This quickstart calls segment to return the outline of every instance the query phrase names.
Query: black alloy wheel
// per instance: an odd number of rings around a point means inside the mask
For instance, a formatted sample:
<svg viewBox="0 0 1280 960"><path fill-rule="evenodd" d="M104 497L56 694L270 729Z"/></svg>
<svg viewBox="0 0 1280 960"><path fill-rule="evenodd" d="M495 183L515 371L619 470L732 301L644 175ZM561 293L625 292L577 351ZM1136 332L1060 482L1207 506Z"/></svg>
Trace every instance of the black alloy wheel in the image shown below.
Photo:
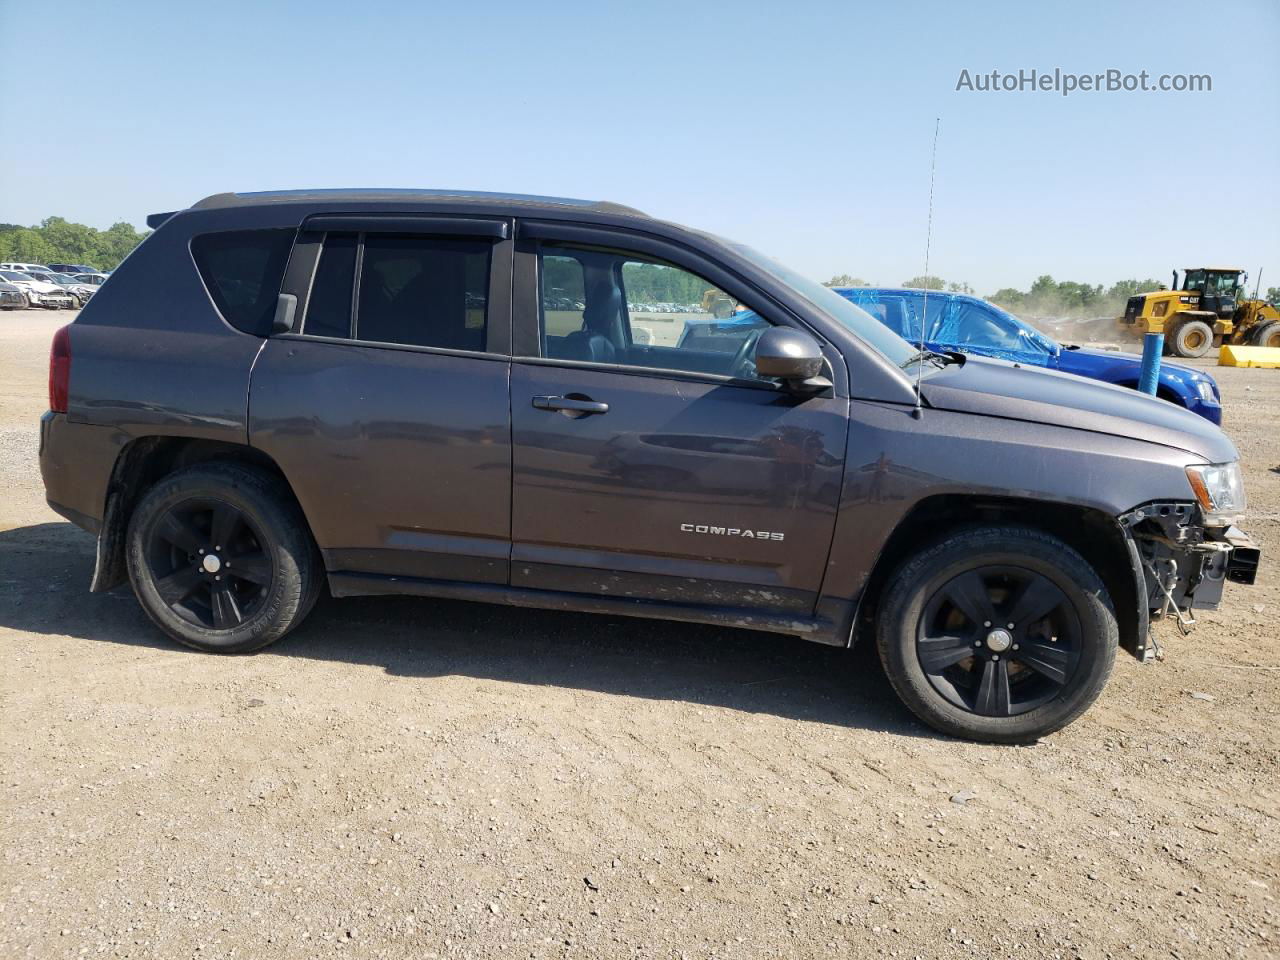
<svg viewBox="0 0 1280 960"><path fill-rule="evenodd" d="M1109 594L1095 569L1071 546L1045 531L1023 526L962 527L906 558L890 573L879 598L876 620L877 644L888 679L906 706L935 729L962 738L999 743L1028 743L1066 726L1082 715L1099 696L1112 670L1120 632Z"/></svg>
<svg viewBox="0 0 1280 960"><path fill-rule="evenodd" d="M927 604L917 630L917 655L932 687L951 703L963 709L988 717L1009 717L1029 712L1059 695L1073 677L1080 661L1080 621L1065 594L1048 578L1028 569L1012 566L986 566L964 572L943 585Z"/></svg>
<svg viewBox="0 0 1280 960"><path fill-rule="evenodd" d="M178 642L209 652L240 653L256 650L284 636L304 619L320 594L325 572L305 518L282 477L262 468L237 462L210 462L183 468L159 480L140 500L128 520L126 551L130 579L140 604L153 621Z"/></svg>
<svg viewBox="0 0 1280 960"><path fill-rule="evenodd" d="M160 597L175 614L194 625L210 629L226 630L239 626L256 614L273 579L272 560L262 547L262 537L245 514L230 504L209 499L194 499L171 505L151 528L145 559Z"/></svg>

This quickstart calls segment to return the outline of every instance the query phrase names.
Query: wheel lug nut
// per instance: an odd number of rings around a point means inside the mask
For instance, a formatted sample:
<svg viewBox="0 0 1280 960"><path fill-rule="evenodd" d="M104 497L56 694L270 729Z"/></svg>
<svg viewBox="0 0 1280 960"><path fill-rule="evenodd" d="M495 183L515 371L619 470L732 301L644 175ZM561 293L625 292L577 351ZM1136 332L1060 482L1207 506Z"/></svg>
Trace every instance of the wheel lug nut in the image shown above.
<svg viewBox="0 0 1280 960"><path fill-rule="evenodd" d="M984 627L991 627L992 623L988 620L983 623Z"/></svg>
<svg viewBox="0 0 1280 960"><path fill-rule="evenodd" d="M198 551L199 554L202 555L205 553L204 549L202 548L201 547Z"/></svg>
<svg viewBox="0 0 1280 960"><path fill-rule="evenodd" d="M220 575L215 575L215 580L220 581L221 578Z"/></svg>
<svg viewBox="0 0 1280 960"><path fill-rule="evenodd" d="M982 642L980 641L975 641L974 643L974 647L980 647L982 646Z"/></svg>
<svg viewBox="0 0 1280 960"><path fill-rule="evenodd" d="M1015 644L1011 645L1013 650L1017 650L1019 649L1019 645L1015 643Z"/></svg>
<svg viewBox="0 0 1280 960"><path fill-rule="evenodd" d="M1000 658L999 654L993 654L992 659L994 661L998 661Z"/></svg>
<svg viewBox="0 0 1280 960"><path fill-rule="evenodd" d="M1015 624L1011 622L1007 624L1007 628L1011 630L1015 628Z"/></svg>

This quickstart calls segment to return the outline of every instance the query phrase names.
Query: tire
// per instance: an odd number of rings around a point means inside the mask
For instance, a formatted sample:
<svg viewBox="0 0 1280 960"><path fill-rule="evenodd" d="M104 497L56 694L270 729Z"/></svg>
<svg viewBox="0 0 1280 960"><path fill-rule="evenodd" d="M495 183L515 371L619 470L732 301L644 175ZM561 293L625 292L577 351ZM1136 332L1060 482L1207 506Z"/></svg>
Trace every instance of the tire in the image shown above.
<svg viewBox="0 0 1280 960"><path fill-rule="evenodd" d="M237 463L217 462L185 468L162 479L143 496L129 519L126 546L128 572L136 597L152 621L177 642L210 653L248 653L280 639L304 619L319 596L323 581L323 567L301 511L270 474Z"/></svg>
<svg viewBox="0 0 1280 960"><path fill-rule="evenodd" d="M1254 330L1250 339L1252 345L1267 347L1280 347L1280 321L1269 321L1262 324Z"/></svg>
<svg viewBox="0 0 1280 960"><path fill-rule="evenodd" d="M887 677L904 704L923 722L944 733L970 740L1013 744L1030 742L1071 724L1098 698L1111 673L1118 644L1118 627L1109 596L1092 567L1074 550L1053 536L1026 527L998 526L960 531L907 559L888 579L877 623L877 644ZM1048 604L1048 612L1032 620Z"/></svg>
<svg viewBox="0 0 1280 960"><path fill-rule="evenodd" d="M1178 325L1173 334L1173 355L1185 358L1196 358L1204 356L1213 345L1213 329L1202 320L1188 320Z"/></svg>

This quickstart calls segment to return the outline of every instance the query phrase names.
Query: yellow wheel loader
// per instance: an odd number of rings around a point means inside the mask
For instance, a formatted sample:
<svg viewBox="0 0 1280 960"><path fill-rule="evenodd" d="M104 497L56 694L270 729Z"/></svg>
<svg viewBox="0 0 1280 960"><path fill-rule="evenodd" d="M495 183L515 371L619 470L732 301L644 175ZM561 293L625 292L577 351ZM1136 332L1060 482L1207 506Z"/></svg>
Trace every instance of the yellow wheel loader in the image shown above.
<svg viewBox="0 0 1280 960"><path fill-rule="evenodd" d="M1280 347L1280 313L1275 306L1259 299L1241 299L1249 275L1240 268L1186 268L1180 285L1177 271L1173 272L1173 288L1129 297L1120 325L1138 334L1161 333L1165 334L1165 354L1191 358L1203 356L1209 349L1223 344Z"/></svg>

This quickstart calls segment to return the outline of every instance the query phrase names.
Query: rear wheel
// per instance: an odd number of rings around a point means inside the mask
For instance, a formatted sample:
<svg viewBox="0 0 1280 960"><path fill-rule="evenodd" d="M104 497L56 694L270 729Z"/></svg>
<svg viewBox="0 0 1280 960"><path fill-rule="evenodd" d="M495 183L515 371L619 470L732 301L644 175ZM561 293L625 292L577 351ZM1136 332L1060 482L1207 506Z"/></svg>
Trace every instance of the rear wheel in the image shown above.
<svg viewBox="0 0 1280 960"><path fill-rule="evenodd" d="M1025 527L991 527L959 532L908 560L891 576L878 620L878 646L888 678L905 704L924 722L948 734L974 740L1009 743L1029 742L1070 724L1097 699L1111 672L1119 633L1108 595L1089 563L1061 540Z"/></svg>
<svg viewBox="0 0 1280 960"><path fill-rule="evenodd" d="M1280 321L1271 321L1261 324L1253 333L1251 339L1252 345L1267 347L1280 348Z"/></svg>
<svg viewBox="0 0 1280 960"><path fill-rule="evenodd" d="M139 601L152 620L175 640L203 651L230 653L250 652L277 640L303 620L317 598L322 582L321 566L300 511L268 474L232 462L192 466L164 478L143 497L130 518L127 539L129 577Z"/></svg>
<svg viewBox="0 0 1280 960"><path fill-rule="evenodd" d="M1188 320L1178 325L1173 332L1173 354L1180 357L1193 358L1204 356L1213 345L1213 329L1202 320Z"/></svg>

